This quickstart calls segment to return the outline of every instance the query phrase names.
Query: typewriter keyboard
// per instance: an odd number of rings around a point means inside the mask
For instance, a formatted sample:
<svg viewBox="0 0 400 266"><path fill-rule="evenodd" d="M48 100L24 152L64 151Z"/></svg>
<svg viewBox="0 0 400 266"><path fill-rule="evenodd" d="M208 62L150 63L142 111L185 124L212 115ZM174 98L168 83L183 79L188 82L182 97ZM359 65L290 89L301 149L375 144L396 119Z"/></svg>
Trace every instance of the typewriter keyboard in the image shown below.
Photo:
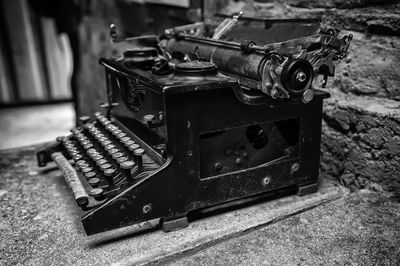
<svg viewBox="0 0 400 266"><path fill-rule="evenodd" d="M89 117L82 119L84 125L72 130L72 134L67 137L56 138L64 147L68 155L73 160L83 186L88 194L88 201L82 207L89 208L111 197L118 191L125 186L129 186L137 182L146 177L154 171L160 168L159 164L146 154L145 149L135 140L136 136L130 136L114 123L99 112L94 114L94 118L91 122Z"/></svg>

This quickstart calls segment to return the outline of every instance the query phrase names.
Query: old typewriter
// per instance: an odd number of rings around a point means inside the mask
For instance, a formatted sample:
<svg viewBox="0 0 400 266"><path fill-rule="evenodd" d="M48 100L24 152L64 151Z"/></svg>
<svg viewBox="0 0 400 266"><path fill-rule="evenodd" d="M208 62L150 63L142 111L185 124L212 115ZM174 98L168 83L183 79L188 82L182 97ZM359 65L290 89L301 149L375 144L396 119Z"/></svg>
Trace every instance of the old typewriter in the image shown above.
<svg viewBox="0 0 400 266"><path fill-rule="evenodd" d="M120 37L114 24L110 29L112 44L122 53L115 57L101 58L99 62L105 69L105 81L107 85L107 98L103 106L105 111L79 118L82 124L71 131L70 135L57 138L56 142L37 153L38 164L42 167L53 160L61 170L78 204L84 212L82 221L85 231L89 235L151 220L158 219L164 232L188 226L187 214L192 211L294 186L298 194L303 195L316 192L319 167L322 103L329 94L317 88L321 85L325 87L327 79L335 74L334 63L345 57L352 37L332 29L322 28L319 20L304 19L275 20L246 18L240 13L231 17L219 18L208 23L201 22L168 29L160 36L151 35L127 38Z"/></svg>

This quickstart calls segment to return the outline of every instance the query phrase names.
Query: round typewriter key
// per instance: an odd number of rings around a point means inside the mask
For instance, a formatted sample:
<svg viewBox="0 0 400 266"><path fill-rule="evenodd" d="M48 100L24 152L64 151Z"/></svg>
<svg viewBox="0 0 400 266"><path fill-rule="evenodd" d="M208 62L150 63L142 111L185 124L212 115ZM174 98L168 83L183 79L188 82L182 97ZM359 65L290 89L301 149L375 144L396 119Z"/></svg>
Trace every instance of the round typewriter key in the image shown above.
<svg viewBox="0 0 400 266"><path fill-rule="evenodd" d="M74 156L79 154L78 150L74 148L67 148L67 149L72 157L73 156Z"/></svg>
<svg viewBox="0 0 400 266"><path fill-rule="evenodd" d="M122 163L121 162L120 166L124 175L128 178L131 178L131 170L135 164L133 161L126 161Z"/></svg>
<svg viewBox="0 0 400 266"><path fill-rule="evenodd" d="M124 142L131 140L129 137L125 137L121 138L121 141Z"/></svg>
<svg viewBox="0 0 400 266"><path fill-rule="evenodd" d="M100 182L100 179L96 177L93 177L89 179L88 182L92 187L96 187Z"/></svg>
<svg viewBox="0 0 400 266"><path fill-rule="evenodd" d="M103 199L104 199L104 193L103 189L99 188L96 188L92 189L89 193L89 195L93 197L97 200L99 201Z"/></svg>
<svg viewBox="0 0 400 266"><path fill-rule="evenodd" d="M98 153L100 152L95 151L97 152L91 152L89 155L89 157L93 158L94 157L101 154Z"/></svg>
<svg viewBox="0 0 400 266"><path fill-rule="evenodd" d="M121 157L117 158L117 163L120 164L125 161L129 160L128 159L127 157Z"/></svg>
<svg viewBox="0 0 400 266"><path fill-rule="evenodd" d="M130 169L136 164L132 161L125 161L120 164L120 165L122 169Z"/></svg>
<svg viewBox="0 0 400 266"><path fill-rule="evenodd" d="M79 154L75 154L77 155L73 156L73 158L76 162L77 161L83 158L83 156Z"/></svg>
<svg viewBox="0 0 400 266"><path fill-rule="evenodd" d="M145 149L139 148L135 150L134 151L134 157L135 161L139 168L141 168L143 164L142 161L142 157L145 151L143 150Z"/></svg>
<svg viewBox="0 0 400 266"><path fill-rule="evenodd" d="M105 176L110 177L110 176L114 176L116 172L116 170L112 168L108 168L103 171Z"/></svg>
<svg viewBox="0 0 400 266"><path fill-rule="evenodd" d="M82 160L78 160L76 163L76 165L80 166L88 163L85 162L87 161Z"/></svg>
<svg viewBox="0 0 400 266"><path fill-rule="evenodd" d="M79 117L79 120L84 124L89 122L90 121L90 117L88 116L83 116Z"/></svg>
<svg viewBox="0 0 400 266"><path fill-rule="evenodd" d="M117 159L121 157L123 157L123 153L119 152L112 154L112 158L116 160Z"/></svg>
<svg viewBox="0 0 400 266"><path fill-rule="evenodd" d="M124 146L128 147L136 143L132 140L128 140L130 141L127 141L123 143L124 145Z"/></svg>
<svg viewBox="0 0 400 266"><path fill-rule="evenodd" d="M89 144L83 145L84 149L87 149L85 150L89 149L93 147L93 144L91 143L87 143Z"/></svg>
<svg viewBox="0 0 400 266"><path fill-rule="evenodd" d="M141 147L137 144L133 144L129 146L129 150L133 152L135 150Z"/></svg>
<svg viewBox="0 0 400 266"><path fill-rule="evenodd" d="M105 121L104 120L103 125L105 125L105 126L110 124L111 123L108 119L107 121Z"/></svg>
<svg viewBox="0 0 400 266"><path fill-rule="evenodd" d="M126 134L122 132L118 134L117 133L117 137L121 139L121 138L126 137Z"/></svg>
<svg viewBox="0 0 400 266"><path fill-rule="evenodd" d="M106 145L105 148L106 150L110 150L116 147L114 146L116 145L110 144Z"/></svg>
<svg viewBox="0 0 400 266"><path fill-rule="evenodd" d="M112 167L112 165L108 163L100 165L100 169L103 171L104 171Z"/></svg>
<svg viewBox="0 0 400 266"><path fill-rule="evenodd" d="M108 140L106 140L100 143L103 145L104 146L108 145L112 143L111 141L107 139Z"/></svg>
<svg viewBox="0 0 400 266"><path fill-rule="evenodd" d="M87 173L92 171L93 169L90 167L84 167L86 168L82 168L81 170L83 173Z"/></svg>
<svg viewBox="0 0 400 266"><path fill-rule="evenodd" d="M91 157L91 158L96 161L105 158L100 154L98 154Z"/></svg>
<svg viewBox="0 0 400 266"><path fill-rule="evenodd" d="M96 176L96 173L92 171L85 173L85 177L88 179L93 178Z"/></svg>
<svg viewBox="0 0 400 266"><path fill-rule="evenodd" d="M63 142L67 139L66 138L65 136L58 136L57 138L56 136L56 141L59 142Z"/></svg>
<svg viewBox="0 0 400 266"><path fill-rule="evenodd" d="M140 148L139 148L135 150L134 153L135 156L141 156L145 153L144 149Z"/></svg>
<svg viewBox="0 0 400 266"><path fill-rule="evenodd" d="M88 152L86 153L91 154L97 152L94 148L92 148L86 151Z"/></svg>
<svg viewBox="0 0 400 266"><path fill-rule="evenodd" d="M86 168L84 167L89 167L89 165L85 162L86 163L78 164L76 162L76 166L81 169Z"/></svg>
<svg viewBox="0 0 400 266"><path fill-rule="evenodd" d="M145 122L150 122L154 120L155 119L155 115L151 114L147 114L149 115L145 115L144 114L143 119Z"/></svg>
<svg viewBox="0 0 400 266"><path fill-rule="evenodd" d="M113 178L115 176L116 172L116 170L112 168L109 168L107 169L103 172L105 177L106 178L109 185L109 186L113 186L114 185Z"/></svg>
<svg viewBox="0 0 400 266"><path fill-rule="evenodd" d="M79 132L79 130L77 129L71 129L70 132L74 134L78 134Z"/></svg>
<svg viewBox="0 0 400 266"><path fill-rule="evenodd" d="M96 163L99 167L100 166L107 163L108 161L104 159L99 159L101 160L97 160Z"/></svg>
<svg viewBox="0 0 400 266"><path fill-rule="evenodd" d="M99 137L99 140L100 142L108 140L106 139L108 138L103 135L102 137Z"/></svg>
<svg viewBox="0 0 400 266"><path fill-rule="evenodd" d="M65 142L63 143L66 148L70 148L75 146L71 143L69 142Z"/></svg>
<svg viewBox="0 0 400 266"><path fill-rule="evenodd" d="M111 155L115 153L120 152L120 150L116 148L111 149L109 150L109 154Z"/></svg>

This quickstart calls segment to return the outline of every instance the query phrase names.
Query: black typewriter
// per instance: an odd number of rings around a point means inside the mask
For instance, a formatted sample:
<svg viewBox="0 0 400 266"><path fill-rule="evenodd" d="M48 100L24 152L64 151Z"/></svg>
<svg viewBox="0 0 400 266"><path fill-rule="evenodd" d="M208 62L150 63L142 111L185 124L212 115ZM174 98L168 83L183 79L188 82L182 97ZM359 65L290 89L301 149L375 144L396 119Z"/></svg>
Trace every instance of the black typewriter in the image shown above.
<svg viewBox="0 0 400 266"><path fill-rule="evenodd" d="M338 30L321 28L320 21L307 19L273 20L246 18L237 14L208 23L198 23L167 29L162 36L151 35L128 38L119 37L113 24L110 33L113 44L122 52L118 57L101 58L99 62L104 66L107 95L104 112L81 117L81 124L66 137L58 137L55 143L37 153L38 165L43 166L53 160L61 170L78 204L85 213L81 218L85 231L89 235L159 218L163 231L177 230L188 225L187 214L192 211L294 186L300 196L316 192L319 166L322 106L323 100L330 95L319 89L315 81L318 75L324 88L328 77L334 75L334 62L345 57L352 35L339 35Z"/></svg>

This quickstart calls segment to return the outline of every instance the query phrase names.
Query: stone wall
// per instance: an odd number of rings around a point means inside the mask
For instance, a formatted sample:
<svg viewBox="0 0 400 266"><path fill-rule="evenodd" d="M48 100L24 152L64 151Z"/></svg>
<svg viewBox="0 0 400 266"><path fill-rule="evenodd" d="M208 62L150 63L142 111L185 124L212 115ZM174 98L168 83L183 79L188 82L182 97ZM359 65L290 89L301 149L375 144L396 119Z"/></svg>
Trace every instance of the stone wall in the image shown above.
<svg viewBox="0 0 400 266"><path fill-rule="evenodd" d="M328 84L327 88L331 94L331 98L324 103L324 114L322 144L321 167L322 173L335 177L344 185L354 190L364 188L389 192L400 200L400 75L399 71L400 63L400 3L396 1L372 0L331 0L325 1L309 0L279 0L278 3L250 2L254 7L255 13L262 13L276 17L294 17L298 18L321 17L325 25L335 27L353 34L354 38L349 50L349 56L338 65L336 75Z"/></svg>

